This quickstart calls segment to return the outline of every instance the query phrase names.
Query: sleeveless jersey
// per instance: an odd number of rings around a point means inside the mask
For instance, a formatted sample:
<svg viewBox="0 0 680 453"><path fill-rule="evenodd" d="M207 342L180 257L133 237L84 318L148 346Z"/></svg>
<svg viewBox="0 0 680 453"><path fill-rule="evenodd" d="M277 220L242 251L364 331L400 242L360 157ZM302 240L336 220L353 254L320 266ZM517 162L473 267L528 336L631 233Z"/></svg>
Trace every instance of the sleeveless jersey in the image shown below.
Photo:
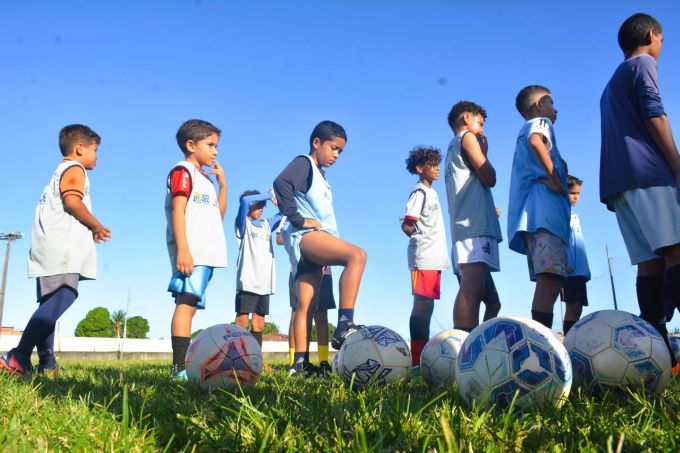
<svg viewBox="0 0 680 453"><path fill-rule="evenodd" d="M571 211L570 229L570 233L568 253L568 265L574 269L574 272L567 275L569 277L585 277L587 281L591 279L591 275L585 248L585 245L579 219L577 215L574 211Z"/></svg>

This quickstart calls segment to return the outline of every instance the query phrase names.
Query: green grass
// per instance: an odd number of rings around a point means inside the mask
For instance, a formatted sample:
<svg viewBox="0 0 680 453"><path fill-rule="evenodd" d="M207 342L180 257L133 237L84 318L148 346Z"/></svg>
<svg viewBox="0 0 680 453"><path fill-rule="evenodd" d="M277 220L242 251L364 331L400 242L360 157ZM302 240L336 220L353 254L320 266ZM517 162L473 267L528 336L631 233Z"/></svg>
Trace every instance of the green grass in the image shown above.
<svg viewBox="0 0 680 453"><path fill-rule="evenodd" d="M680 381L673 381L662 399L645 397L641 392L623 397L608 395L596 397L573 392L565 406L559 409L524 411L520 412L463 408L456 391L433 391L419 378L400 384L358 392L348 390L337 377L319 380L288 379L285 365L277 365L265 372L255 386L242 392L219 390L208 392L169 378L167 364L132 362L65 362L67 370L54 375L20 379L0 375L3 403L0 407L0 451L216 451L301 451L556 451L680 451Z"/></svg>

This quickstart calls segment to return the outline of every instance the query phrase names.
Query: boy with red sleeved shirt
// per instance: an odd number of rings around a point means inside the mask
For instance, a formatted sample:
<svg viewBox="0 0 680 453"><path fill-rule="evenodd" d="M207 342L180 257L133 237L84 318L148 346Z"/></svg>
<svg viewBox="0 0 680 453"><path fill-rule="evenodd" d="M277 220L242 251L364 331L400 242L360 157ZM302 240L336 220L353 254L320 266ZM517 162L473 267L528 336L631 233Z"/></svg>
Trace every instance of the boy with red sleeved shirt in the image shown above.
<svg viewBox="0 0 680 453"><path fill-rule="evenodd" d="M182 124L176 135L178 144L184 153L186 159L177 163L168 175L165 208L167 221L166 240L173 273L168 289L175 299L175 307L171 327L173 355L172 375L186 380L185 357L190 341L192 319L198 309L205 309L205 292L213 273L213 268L227 267L226 242L222 222L226 209L227 186L223 169L216 160L220 130L210 123L200 120L189 120ZM210 174L216 175L219 189L216 193ZM211 167L212 171L204 172L203 166Z"/></svg>

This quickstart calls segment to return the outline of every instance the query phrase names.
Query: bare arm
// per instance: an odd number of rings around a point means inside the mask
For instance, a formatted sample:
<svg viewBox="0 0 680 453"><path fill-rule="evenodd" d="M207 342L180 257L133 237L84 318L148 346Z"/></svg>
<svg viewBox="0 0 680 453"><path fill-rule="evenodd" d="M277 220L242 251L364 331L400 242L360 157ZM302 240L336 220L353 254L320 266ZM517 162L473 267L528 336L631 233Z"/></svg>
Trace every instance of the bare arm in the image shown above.
<svg viewBox="0 0 680 453"><path fill-rule="evenodd" d="M108 241L111 237L110 229L102 225L82 201L85 185L85 171L79 166L72 166L63 173L60 183L60 189L63 199L64 208L68 212L80 222L92 231L94 241L98 243Z"/></svg>
<svg viewBox="0 0 680 453"><path fill-rule="evenodd" d="M176 267L179 272L187 276L191 275L193 268L193 258L189 250L188 241L186 235L186 228L185 211L188 199L183 196L175 196L172 200L172 226L177 246L177 258Z"/></svg>
<svg viewBox="0 0 680 453"><path fill-rule="evenodd" d="M402 230L406 235L410 237L415 231L416 229L416 223L414 220L410 219L404 219L401 226Z"/></svg>
<svg viewBox="0 0 680 453"><path fill-rule="evenodd" d="M661 115L645 121L645 126L671 168L675 176L678 187L680 190L680 156L672 135L670 124L666 115Z"/></svg>
<svg viewBox="0 0 680 453"><path fill-rule="evenodd" d="M529 144L535 157L545 172L547 177L545 184L552 190L560 194L565 194L565 192L560 179L556 172L549 154L549 152L545 145L543 135L534 132L529 138Z"/></svg>
<svg viewBox="0 0 680 453"><path fill-rule="evenodd" d="M486 150L481 147L480 143L475 135L471 133L468 133L464 135L461 145L463 152L484 186L489 187L494 187L496 183L496 173L486 156ZM489 149L487 144L485 138L483 141L485 148Z"/></svg>
<svg viewBox="0 0 680 453"><path fill-rule="evenodd" d="M227 189L226 178L224 172L224 170L216 160L212 171L208 172L211 174L215 174L216 175L219 187L218 198L218 204L220 211L222 219L224 219L227 207Z"/></svg>

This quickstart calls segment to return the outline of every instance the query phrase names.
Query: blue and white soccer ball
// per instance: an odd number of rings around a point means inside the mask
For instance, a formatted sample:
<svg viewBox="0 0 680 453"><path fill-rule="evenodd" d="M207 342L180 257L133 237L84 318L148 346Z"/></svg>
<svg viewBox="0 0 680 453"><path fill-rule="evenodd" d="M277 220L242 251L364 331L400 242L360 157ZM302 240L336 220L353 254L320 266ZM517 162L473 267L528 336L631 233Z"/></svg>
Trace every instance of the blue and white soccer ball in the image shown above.
<svg viewBox="0 0 680 453"><path fill-rule="evenodd" d="M669 340L673 354L674 354L676 360L680 362L680 334L670 334L669 336Z"/></svg>
<svg viewBox="0 0 680 453"><path fill-rule="evenodd" d="M566 350L551 330L537 322L522 317L501 317L489 320L473 329L464 342L458 355L456 378L463 401L468 405L476 404L489 405L494 404L502 408L508 407L517 393L516 405L521 408L537 405L560 407L569 395L572 381L571 364Z"/></svg>
<svg viewBox="0 0 680 453"><path fill-rule="evenodd" d="M332 374L340 376L339 375L338 365L339 359L339 355L340 357L339 350L334 356L331 365Z"/></svg>
<svg viewBox="0 0 680 453"><path fill-rule="evenodd" d="M428 341L422 351L420 361L422 375L426 382L432 387L438 387L442 386L451 387L455 382L455 371L458 354L464 341L468 335L468 332L462 330L452 329L442 331Z"/></svg>
<svg viewBox="0 0 680 453"><path fill-rule="evenodd" d="M618 389L641 386L656 394L662 393L671 376L671 361L669 352L661 335L648 323L637 316L623 311L605 310L592 313L579 320L568 333L564 343L570 355L574 372L574 385L594 385L601 388Z"/></svg>
<svg viewBox="0 0 680 453"><path fill-rule="evenodd" d="M197 384L203 389L220 388L233 388L239 385L244 387L253 384L261 374L263 367L262 351L257 341L251 333L240 327L230 324L218 324L210 327L201 332L191 343L188 349L185 363L188 380Z"/></svg>
<svg viewBox="0 0 680 453"><path fill-rule="evenodd" d="M368 326L354 333L347 338L340 349L338 355L338 371L344 382L349 385L353 383L355 388L363 389L371 385L382 385L398 381L409 377L411 370L411 354L408 345L400 335L388 328L380 326Z"/></svg>

